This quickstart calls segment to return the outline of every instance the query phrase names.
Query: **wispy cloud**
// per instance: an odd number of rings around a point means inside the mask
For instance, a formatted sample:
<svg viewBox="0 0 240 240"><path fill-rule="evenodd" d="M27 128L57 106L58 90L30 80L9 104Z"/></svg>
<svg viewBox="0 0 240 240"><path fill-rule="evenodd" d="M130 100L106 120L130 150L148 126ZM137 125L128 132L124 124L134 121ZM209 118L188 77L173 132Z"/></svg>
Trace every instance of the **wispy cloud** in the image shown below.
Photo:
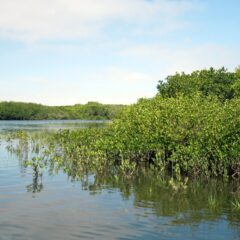
<svg viewBox="0 0 240 240"><path fill-rule="evenodd" d="M222 11L215 1L187 0L0 0L0 48L1 52L0 61L0 100L15 100L39 102L52 105L82 103L89 101L98 101L106 103L132 103L141 97L153 97L156 93L156 87L158 79L163 79L168 75L183 71L187 72L203 68L224 66L232 70L239 64L240 49L238 45L239 34L237 30L239 16L233 19L231 13L222 21L223 26L219 24ZM228 28L228 37L223 36ZM225 7L230 5L225 2ZM230 8L236 8L236 4ZM231 25L235 27L231 31Z"/></svg>
<svg viewBox="0 0 240 240"><path fill-rule="evenodd" d="M219 68L225 66L230 70L234 70L237 65L239 65L239 60L240 48L235 46L225 46L220 44L216 44L206 43L199 44L189 42L185 43L173 44L169 43L150 45L146 44L142 45L131 46L127 48L121 50L120 54L126 57L133 59L143 59L147 62L151 62L156 73L159 68L158 76L162 78L167 76L176 72L189 72L200 69L212 67Z"/></svg>
<svg viewBox="0 0 240 240"><path fill-rule="evenodd" d="M132 24L131 30L137 33L141 33L143 26L149 26L153 32L163 31L163 32L181 27L187 23L178 17L185 12L191 11L197 7L192 1L184 0L157 0L153 1L139 0L84 0L6 0L0 0L0 38L25 41L29 42L42 40L63 39L80 39L92 37L103 33L107 26L115 24L116 29L119 23L123 24L125 23L129 26Z"/></svg>
<svg viewBox="0 0 240 240"><path fill-rule="evenodd" d="M0 90L1 100L8 100L34 102L55 105L65 105L79 103L85 103L89 101L98 101L104 103L134 103L138 98L145 97L151 97L154 95L156 82L156 76L149 75L140 71L131 71L127 69L123 69L112 66L101 69L97 69L93 72L89 72L87 71L73 77L51 78L44 76L33 76L17 77L14 79L8 79L2 84L0 80ZM24 93L26 85L31 90ZM18 88L14 87L17 84L22 86ZM4 90L8 88L8 92Z"/></svg>

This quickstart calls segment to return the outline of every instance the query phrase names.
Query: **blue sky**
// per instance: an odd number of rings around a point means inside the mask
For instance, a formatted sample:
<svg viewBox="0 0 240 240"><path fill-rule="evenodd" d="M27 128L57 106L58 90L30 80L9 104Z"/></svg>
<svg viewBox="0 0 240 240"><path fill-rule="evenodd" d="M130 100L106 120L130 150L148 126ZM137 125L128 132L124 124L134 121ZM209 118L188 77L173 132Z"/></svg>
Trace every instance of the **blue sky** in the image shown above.
<svg viewBox="0 0 240 240"><path fill-rule="evenodd" d="M224 66L233 71L240 63L240 13L240 0L234 0L124 0L0 0L0 101L9 100L41 103L51 105L64 105L94 101L105 103L135 103L139 97L152 97L156 92L156 86L159 79L163 79L168 75L173 74L177 71L189 72L197 69Z"/></svg>

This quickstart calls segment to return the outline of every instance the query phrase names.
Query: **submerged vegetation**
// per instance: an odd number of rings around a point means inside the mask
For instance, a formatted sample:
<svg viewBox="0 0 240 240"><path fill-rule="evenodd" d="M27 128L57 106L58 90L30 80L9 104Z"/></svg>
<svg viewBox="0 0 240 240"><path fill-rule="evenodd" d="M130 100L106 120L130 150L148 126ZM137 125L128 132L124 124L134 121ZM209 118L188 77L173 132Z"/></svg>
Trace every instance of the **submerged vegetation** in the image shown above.
<svg viewBox="0 0 240 240"><path fill-rule="evenodd" d="M74 119L95 120L99 120L103 119L107 120L112 119L118 115L120 111L124 108L124 105L102 104L95 102L89 102L84 105L78 104L71 106L46 106L38 104L31 103L13 102L0 102L0 120L36 120L59 119Z"/></svg>

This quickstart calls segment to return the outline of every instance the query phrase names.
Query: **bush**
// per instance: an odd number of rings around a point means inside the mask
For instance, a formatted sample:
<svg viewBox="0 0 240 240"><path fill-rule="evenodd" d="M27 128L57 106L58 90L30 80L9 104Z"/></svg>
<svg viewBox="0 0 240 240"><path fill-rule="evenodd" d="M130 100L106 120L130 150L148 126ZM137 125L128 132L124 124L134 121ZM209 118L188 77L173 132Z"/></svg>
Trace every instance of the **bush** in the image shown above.
<svg viewBox="0 0 240 240"><path fill-rule="evenodd" d="M199 94L194 96L180 96L176 98L167 98L157 97L153 99L142 100L137 104L130 107L125 112L120 119L113 122L114 142L115 149L125 158L129 158L135 161L152 161L157 165L162 166L166 169L170 169L176 173L192 174L197 175L201 173L215 175L232 174L238 167L240 156L240 100L238 99L227 102L223 105L215 98L204 98Z"/></svg>
<svg viewBox="0 0 240 240"><path fill-rule="evenodd" d="M179 94L187 95L199 92L204 96L208 96L212 95L217 96L219 100L223 101L234 98L236 95L235 91L239 92L238 88L233 86L238 79L240 78L239 69L236 69L236 72L232 72L226 71L228 70L224 68L218 69L210 68L209 70L205 70L195 71L190 74L182 73L176 73L175 75L169 76L164 81L160 81L157 87L160 95L164 97L175 97Z"/></svg>
<svg viewBox="0 0 240 240"><path fill-rule="evenodd" d="M199 94L192 96L179 96L175 98L163 98L159 96L152 99L141 99L138 103L127 108L119 118L113 121L111 125L104 129L93 130L93 129L80 130L71 133L59 135L56 139L65 143L70 154L77 153L76 157L83 156L84 160L91 155L93 161L98 156L100 160L106 159L108 164L119 165L127 161L139 165L144 163L153 165L157 169L164 171L168 171L175 176L185 175L198 176L202 175L209 176L224 176L226 177L239 171L240 147L240 99L234 99L223 104L219 102L217 98L205 98Z"/></svg>

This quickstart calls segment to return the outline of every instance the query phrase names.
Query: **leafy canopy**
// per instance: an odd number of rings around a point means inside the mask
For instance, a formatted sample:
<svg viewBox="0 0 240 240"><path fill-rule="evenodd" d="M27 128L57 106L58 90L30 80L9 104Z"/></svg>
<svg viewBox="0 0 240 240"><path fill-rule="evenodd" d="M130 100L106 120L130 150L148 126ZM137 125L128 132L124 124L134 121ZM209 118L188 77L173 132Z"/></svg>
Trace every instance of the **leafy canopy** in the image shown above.
<svg viewBox="0 0 240 240"><path fill-rule="evenodd" d="M229 72L226 68L222 68L218 69L211 68L206 70L195 71L189 74L184 73L184 72L169 76L164 81L160 80L157 87L159 94L163 97L175 97L179 94L187 95L199 92L204 96L208 96L212 95L217 96L219 100L223 101L234 98L235 96L239 94L240 86L240 68L237 68L236 72Z"/></svg>

